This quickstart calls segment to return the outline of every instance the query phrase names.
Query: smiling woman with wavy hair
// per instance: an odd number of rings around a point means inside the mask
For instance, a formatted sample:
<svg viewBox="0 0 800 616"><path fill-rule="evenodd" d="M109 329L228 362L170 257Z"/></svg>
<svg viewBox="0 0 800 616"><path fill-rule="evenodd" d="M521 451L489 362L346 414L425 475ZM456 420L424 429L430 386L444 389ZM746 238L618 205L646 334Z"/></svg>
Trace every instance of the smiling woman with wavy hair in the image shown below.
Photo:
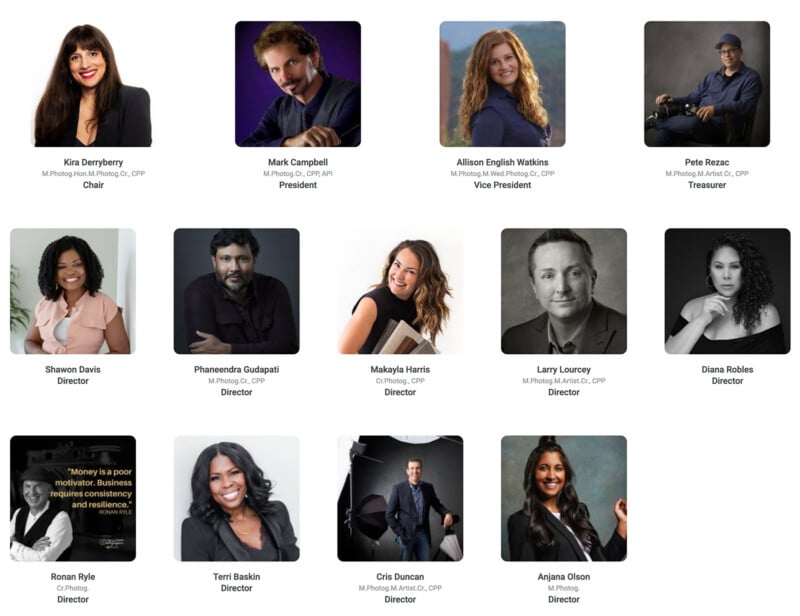
<svg viewBox="0 0 800 616"><path fill-rule="evenodd" d="M467 61L459 110L459 126L464 138L476 147L492 146L509 147L549 147L551 132L547 112L542 103L539 79L531 59L518 37L510 30L489 30L478 39Z"/></svg>

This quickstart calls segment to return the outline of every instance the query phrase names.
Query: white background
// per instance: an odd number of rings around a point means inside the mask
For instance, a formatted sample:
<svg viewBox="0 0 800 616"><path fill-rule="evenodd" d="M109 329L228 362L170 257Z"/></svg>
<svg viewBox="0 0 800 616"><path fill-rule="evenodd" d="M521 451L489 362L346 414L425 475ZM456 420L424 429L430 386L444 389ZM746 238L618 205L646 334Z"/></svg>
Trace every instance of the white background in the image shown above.
<svg viewBox="0 0 800 616"><path fill-rule="evenodd" d="M137 560L128 564L78 563L32 566L3 561L0 572L8 609L36 614L59 607L50 572L95 572L86 613L137 614L151 606L207 613L232 609L396 610L426 613L549 609L591 614L671 614L677 611L790 612L798 542L794 517L798 507L794 385L797 355L735 358L671 357L663 352L663 237L667 227L782 227L794 230L797 90L794 74L795 20L775 2L730 2L720 6L572 2L547 4L442 2L411 5L306 2L285 10L262 2L182 4L144 1L134 4L12 3L1 8L6 73L0 107L5 122L0 173L3 209L0 254L8 255L10 229L74 227L131 228L137 233L137 347L134 356L62 359L70 365L101 365L103 372L83 388L59 386L43 370L54 358L11 355L7 339L0 338L4 398L0 462L7 471L9 438L25 434L130 434L137 438ZM438 145L438 32L441 21L486 19L557 20L567 24L567 139L564 148L515 155L546 157L557 174L526 191L475 191L471 181L449 178L460 151ZM223 398L192 372L196 359L172 352L172 237L175 229L223 226L298 228L301 240L301 352L294 357L262 358L261 365L280 364L280 374L250 398ZM325 153L335 174L314 191L278 191L277 181L261 177L269 152L240 150L233 143L233 34L237 20L357 20L362 24L363 146ZM500 232L505 227L625 228L628 235L628 354L563 358L564 364L590 366L608 382L570 399L549 398L545 389L520 384L546 362L542 357L505 357L500 354ZM369 373L371 358L341 357L334 351L342 317L338 308L342 246L357 228L453 229L463 247L462 352L420 360L432 370L414 398L385 398ZM380 566L336 560L336 441L343 434L398 434L461 434L465 443L465 515L470 521L461 563ZM747 150L648 150L642 142L643 39L645 21L762 19L772 26L772 131L770 147ZM627 562L603 564L505 563L500 560L500 440L504 434L623 434L628 440L629 553ZM300 562L256 567L178 562L173 558L173 444L177 435L234 434L296 435L300 442ZM42 170L61 168L66 151L32 148L30 120L60 40L73 25L89 22L104 30L114 46L124 82L147 88L152 98L153 148L101 153L147 173L142 180L107 181L104 190L83 190L79 181L40 177ZM666 169L681 169L686 155L723 157L751 174L723 191L689 191L685 180L664 177ZM443 584L443 592L423 594L413 606L384 605L382 593L358 593L358 584L375 584L378 571L425 573L425 584ZM577 606L548 606L546 584L535 581L539 572L590 572ZM212 571L260 571L262 580L251 594L219 593ZM731 363L755 367L741 387L712 386L699 367ZM202 359L202 365L254 364L254 358ZM711 67L696 67L698 81Z"/></svg>

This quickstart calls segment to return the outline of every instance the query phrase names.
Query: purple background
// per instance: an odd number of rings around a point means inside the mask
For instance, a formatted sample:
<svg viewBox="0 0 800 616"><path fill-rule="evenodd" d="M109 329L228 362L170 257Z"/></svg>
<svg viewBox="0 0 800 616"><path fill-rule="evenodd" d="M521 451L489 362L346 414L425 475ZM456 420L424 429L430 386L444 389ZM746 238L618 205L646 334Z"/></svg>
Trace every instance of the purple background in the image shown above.
<svg viewBox="0 0 800 616"><path fill-rule="evenodd" d="M275 99L284 94L271 78L260 66L254 57L253 44L263 30L270 22L240 22L236 24L235 37L235 140L237 144L254 130L266 110ZM361 28L359 22L295 22L303 27L318 40L326 71L341 77L361 83Z"/></svg>

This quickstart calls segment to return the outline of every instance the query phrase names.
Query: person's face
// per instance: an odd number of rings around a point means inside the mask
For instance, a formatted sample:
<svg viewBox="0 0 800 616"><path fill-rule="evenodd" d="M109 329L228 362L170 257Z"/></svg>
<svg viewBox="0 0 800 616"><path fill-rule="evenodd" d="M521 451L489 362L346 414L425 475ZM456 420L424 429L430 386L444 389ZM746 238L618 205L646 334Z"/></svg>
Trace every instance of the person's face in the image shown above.
<svg viewBox="0 0 800 616"><path fill-rule="evenodd" d="M719 50L721 60L724 66L729 69L736 69L740 65L743 53L742 48L727 44L723 44Z"/></svg>
<svg viewBox="0 0 800 616"><path fill-rule="evenodd" d="M296 97L303 101L311 83L317 74L317 68L319 61L319 56L316 52L309 55L302 55L295 44L286 42L278 44L271 47L264 52L264 58L270 75L277 85L286 93Z"/></svg>
<svg viewBox="0 0 800 616"><path fill-rule="evenodd" d="M727 246L722 246L716 251L712 257L709 270L709 274L714 288L716 292L725 297L735 297L741 289L742 285L742 265L737 251L731 247Z"/></svg>
<svg viewBox="0 0 800 616"><path fill-rule="evenodd" d="M535 484L539 493L546 499L557 498L566 483L566 472L561 455L557 452L546 452L540 456L535 469Z"/></svg>
<svg viewBox="0 0 800 616"><path fill-rule="evenodd" d="M421 264L419 259L409 248L404 248L398 252L390 267L388 275L388 285L391 292L400 299L407 300L411 297L416 289L419 280Z"/></svg>
<svg viewBox="0 0 800 616"><path fill-rule="evenodd" d="M512 49L508 43L502 43L493 47L490 53L489 64L489 78L507 91L511 92L519 76L519 62Z"/></svg>
<svg viewBox="0 0 800 616"><path fill-rule="evenodd" d="M533 263L533 287L535 295L543 309L553 318L566 321L584 317L590 308L594 283L594 274L587 263L581 246L574 242L560 241L541 245L535 251L532 257Z"/></svg>
<svg viewBox="0 0 800 616"><path fill-rule="evenodd" d="M69 56L69 68L73 79L77 84L83 88L95 88L102 80L106 71L106 62L102 53L98 50L87 50L79 47Z"/></svg>
<svg viewBox="0 0 800 616"><path fill-rule="evenodd" d="M27 480L23 482L23 497L26 503L32 510L36 511L40 510L47 504L52 487L50 483L43 481Z"/></svg>
<svg viewBox="0 0 800 616"><path fill-rule="evenodd" d="M212 259L213 266L218 280L228 291L235 294L240 292L251 283L253 277L255 260L252 254L249 244L243 246L233 243L227 246L218 248L216 254Z"/></svg>
<svg viewBox="0 0 800 616"><path fill-rule="evenodd" d="M409 482L414 486L418 485L421 479L422 471L422 467L421 463L416 461L408 462L406 471Z"/></svg>
<svg viewBox="0 0 800 616"><path fill-rule="evenodd" d="M247 485L244 471L237 467L229 457L222 455L218 455L209 463L209 490L213 501L226 511L235 510L243 504L247 493Z"/></svg>
<svg viewBox="0 0 800 616"><path fill-rule="evenodd" d="M59 287L66 291L70 291L82 289L85 285L86 279L86 273L85 266L78 252L72 248L60 254L57 260L56 267L56 281Z"/></svg>

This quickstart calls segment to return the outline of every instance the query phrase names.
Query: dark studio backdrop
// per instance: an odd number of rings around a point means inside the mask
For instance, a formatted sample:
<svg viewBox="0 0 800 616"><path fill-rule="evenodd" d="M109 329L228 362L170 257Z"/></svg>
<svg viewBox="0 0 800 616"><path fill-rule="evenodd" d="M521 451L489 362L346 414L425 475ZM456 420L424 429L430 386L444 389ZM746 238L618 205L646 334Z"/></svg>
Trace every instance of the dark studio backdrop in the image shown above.
<svg viewBox="0 0 800 616"><path fill-rule="evenodd" d="M83 492L83 496L75 495L63 498L51 497L51 506L69 513L73 534L70 561L133 561L136 554L135 534L136 498L135 439L129 436L14 436L10 442L11 498L10 518L16 509L24 505L21 477L24 471L31 466L42 466L54 477L55 481L111 479L117 481L131 481L132 487L114 486L110 487L54 485L53 489L74 492ZM87 495L89 491L102 492L133 492L130 498L96 495ZM77 473L73 474L70 470L105 470L107 474L102 477L93 477ZM114 504L106 508L102 506L104 502Z"/></svg>
<svg viewBox="0 0 800 616"><path fill-rule="evenodd" d="M440 58L442 89L440 93L442 108L441 144L445 146L468 146L456 135L459 103L463 88L463 81L467 60L475 44L482 34L493 29L510 29L517 35L531 58L540 81L543 104L548 113L552 130L551 147L565 145L565 26L563 22L488 22L443 22L440 29Z"/></svg>
<svg viewBox="0 0 800 616"><path fill-rule="evenodd" d="M235 140L237 144L251 134L272 102L285 94L255 59L253 45L261 33L271 22L237 22L235 32ZM317 39L326 72L359 83L361 82L361 28L359 22L294 22L303 27Z"/></svg>
<svg viewBox="0 0 800 616"><path fill-rule="evenodd" d="M668 93L674 96L685 96L695 89L710 72L720 69L722 64L715 46L722 34L733 33L741 39L744 52L742 62L759 73L763 88L758 104L751 144L755 146L767 146L770 140L770 25L765 22L650 22L645 25L645 51L644 100L643 119L655 110L655 99L659 94Z"/></svg>
<svg viewBox="0 0 800 616"><path fill-rule="evenodd" d="M353 464L354 507L358 506L362 499L371 494L381 494L388 502L394 484L407 480L406 469L408 458L417 457L422 460L423 471L421 480L432 484L440 502L453 513L461 517L461 521L453 527L462 550L464 550L463 471L463 443L460 436L438 437L430 443L421 444L405 442L390 436L360 436L359 442L368 445L364 455L383 461L379 463L356 456ZM345 479L337 505L338 545L339 559L343 561L368 561L372 559L371 540L354 527L352 538L345 523L345 513L349 503L349 479ZM375 553L375 561L399 561L399 546L394 540L395 534L389 527L381 537ZM440 515L431 508L429 518L432 542L431 557L434 558L444 535ZM346 443L348 450L351 442Z"/></svg>
<svg viewBox="0 0 800 616"><path fill-rule="evenodd" d="M613 512L615 501L620 498L627 499L627 444L624 436L557 436L556 440L561 446L569 460L575 474L573 485L581 502L588 507L591 522L604 546L616 528L616 519ZM509 560L507 521L511 515L522 509L525 498L523 485L525 467L531 451L537 446L540 436L507 436L502 439L501 450L501 551L503 560Z"/></svg>
<svg viewBox="0 0 800 616"><path fill-rule="evenodd" d="M668 229L665 234L665 307L664 340L668 338L682 308L690 300L713 292L706 284L706 262L707 254L715 238L726 232L737 232L747 237L757 245L765 258L773 281L774 293L771 303L777 308L783 327L786 349L790 349L790 232L785 229Z"/></svg>
<svg viewBox="0 0 800 616"><path fill-rule="evenodd" d="M528 270L528 252L535 239L548 229L506 229L502 231L501 250L501 335L510 327L531 320L544 312L534 295ZM627 315L627 250L626 231L622 229L572 229L588 242L593 252L594 266L598 273L593 296L603 304Z"/></svg>
<svg viewBox="0 0 800 616"><path fill-rule="evenodd" d="M188 284L197 277L214 271L210 253L210 242L219 229L177 229L174 236L174 352L185 354L189 352L185 329L184 308L184 292ZM299 318L299 232L295 229L250 229L259 244L260 251L255 263L254 272L275 277L284 284L288 291L299 336L300 323Z"/></svg>

